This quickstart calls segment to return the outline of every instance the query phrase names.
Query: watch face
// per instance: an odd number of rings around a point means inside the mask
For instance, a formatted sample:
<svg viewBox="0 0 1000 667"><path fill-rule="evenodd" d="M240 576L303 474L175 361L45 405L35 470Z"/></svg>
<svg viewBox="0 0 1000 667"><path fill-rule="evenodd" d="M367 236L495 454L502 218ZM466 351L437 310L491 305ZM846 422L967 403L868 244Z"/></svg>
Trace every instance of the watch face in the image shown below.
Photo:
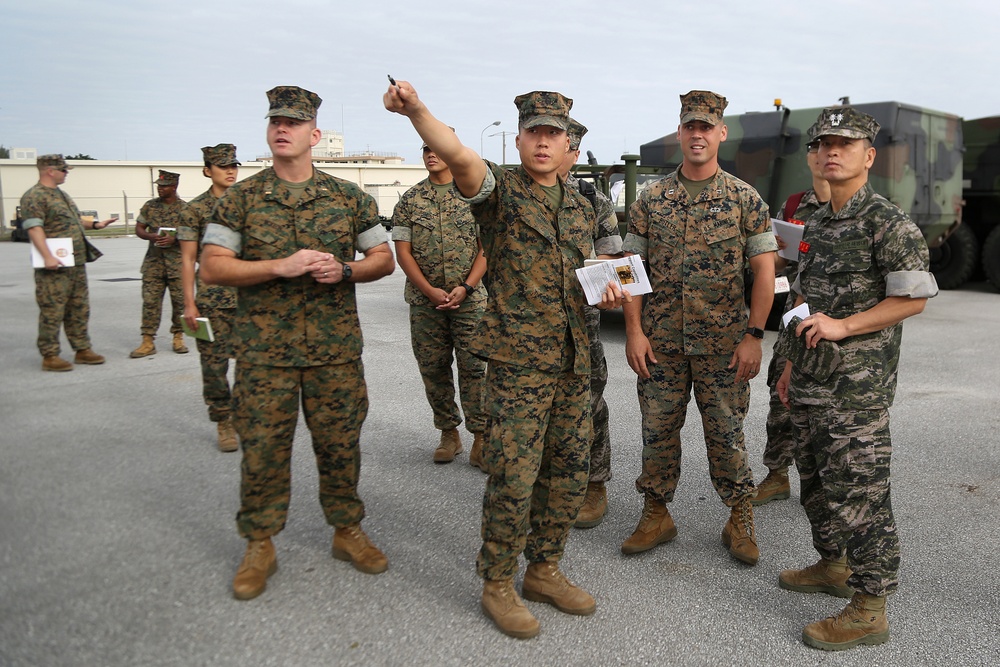
<svg viewBox="0 0 1000 667"><path fill-rule="evenodd" d="M345 280L349 280L352 276L352 269L349 265L345 263L342 268L343 276Z"/></svg>

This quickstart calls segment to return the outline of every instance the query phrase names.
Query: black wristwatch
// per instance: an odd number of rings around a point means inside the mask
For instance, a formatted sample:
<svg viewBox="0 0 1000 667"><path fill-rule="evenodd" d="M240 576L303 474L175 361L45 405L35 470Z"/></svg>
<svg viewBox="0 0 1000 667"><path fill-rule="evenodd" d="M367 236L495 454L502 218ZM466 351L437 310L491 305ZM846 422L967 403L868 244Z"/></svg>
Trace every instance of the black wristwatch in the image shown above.
<svg viewBox="0 0 1000 667"><path fill-rule="evenodd" d="M464 282L460 285L466 290L468 296L475 292L475 288Z"/></svg>
<svg viewBox="0 0 1000 667"><path fill-rule="evenodd" d="M747 327L744 333L754 337L761 340L764 336L764 330L760 328L754 327Z"/></svg>
<svg viewBox="0 0 1000 667"><path fill-rule="evenodd" d="M342 276L344 281L350 281L353 272L351 266L346 263L342 263Z"/></svg>

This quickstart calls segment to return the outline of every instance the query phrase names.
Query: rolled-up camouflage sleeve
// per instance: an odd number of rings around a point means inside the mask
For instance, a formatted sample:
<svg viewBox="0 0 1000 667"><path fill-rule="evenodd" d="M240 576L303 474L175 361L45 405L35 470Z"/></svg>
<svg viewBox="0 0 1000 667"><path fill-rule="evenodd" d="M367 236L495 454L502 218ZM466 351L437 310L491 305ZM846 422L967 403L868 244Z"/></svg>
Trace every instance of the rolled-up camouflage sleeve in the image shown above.
<svg viewBox="0 0 1000 667"><path fill-rule="evenodd" d="M596 195L598 224L597 235L594 241L594 250L596 255L617 255L623 252L623 242L618 227L618 223L613 204L602 192L598 191Z"/></svg>
<svg viewBox="0 0 1000 667"><path fill-rule="evenodd" d="M456 184L455 191L460 199L467 202L471 205L478 204L486 201L496 188L496 178L493 172L491 163L487 162L487 168L483 183L478 193L470 197L465 197L458 189Z"/></svg>
<svg viewBox="0 0 1000 667"><path fill-rule="evenodd" d="M378 216L377 204L371 195L364 193L359 204L359 232L357 236L356 247L360 252L365 252L377 246L388 242L385 230Z"/></svg>
<svg viewBox="0 0 1000 667"><path fill-rule="evenodd" d="M876 233L875 242L876 261L885 273L886 287L886 297L899 296L913 298L930 298L937 295L938 289L936 281L929 269L929 252L922 234L915 224L907 217L887 216Z"/></svg>
<svg viewBox="0 0 1000 667"><path fill-rule="evenodd" d="M409 211L409 198L405 193L395 205L392 217L392 228L391 237L393 241L412 242L412 236L411 219Z"/></svg>
<svg viewBox="0 0 1000 667"><path fill-rule="evenodd" d="M186 206L182 211L180 215L180 222L177 229L177 241L198 241L198 231L194 228L197 223L195 219L195 214L191 206Z"/></svg>
<svg viewBox="0 0 1000 667"><path fill-rule="evenodd" d="M235 185L215 207L210 218L211 222L207 225L205 235L202 241L202 246L209 245L217 245L231 250L239 257L242 253L242 232L245 216L242 208L243 198L241 192L233 192Z"/></svg>
<svg viewBox="0 0 1000 667"><path fill-rule="evenodd" d="M776 252L778 248L776 239L772 230L768 206L753 190L743 193L744 205L744 232L747 238L745 250L745 256L749 258L768 252ZM751 197L750 193L756 196Z"/></svg>
<svg viewBox="0 0 1000 667"><path fill-rule="evenodd" d="M639 255L644 258L648 259L648 220L646 204L645 189L640 197L634 201L629 210L629 227L623 245L623 252Z"/></svg>

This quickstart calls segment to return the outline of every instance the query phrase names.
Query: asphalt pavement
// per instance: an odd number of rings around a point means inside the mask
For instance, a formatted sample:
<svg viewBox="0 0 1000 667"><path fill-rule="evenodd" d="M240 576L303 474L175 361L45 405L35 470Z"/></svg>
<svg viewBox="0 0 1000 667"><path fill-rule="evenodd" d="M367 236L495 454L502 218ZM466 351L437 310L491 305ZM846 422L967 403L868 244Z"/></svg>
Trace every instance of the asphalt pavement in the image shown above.
<svg viewBox="0 0 1000 667"><path fill-rule="evenodd" d="M561 567L596 597L596 614L577 618L529 601L543 628L537 638L521 642L501 635L479 610L481 583L475 574L484 474L467 464L471 435L463 433L466 450L453 465L435 465L430 457L438 439L410 348L402 272L358 289L371 408L362 435L361 494L368 508L364 528L391 560L388 573L371 577L330 556L331 536L317 502L317 478L306 427L300 422L293 457L293 499L287 528L275 539L280 567L259 599L233 600L230 584L245 547L236 530L240 453L219 453L201 396L197 353L173 354L165 316L155 356L131 360L127 353L139 344L141 239L115 238L96 240L105 257L89 267L93 347L109 361L63 373L42 373L36 347L37 315L27 244L0 244L0 665L910 665L996 665L1000 660L1000 521L996 518L1000 495L1000 382L1000 295L981 284L941 294L905 326L897 396L892 410L894 507L902 544L901 585L889 601L890 643L833 654L805 647L800 639L802 625L840 611L845 600L779 590L777 573L816 561L794 474L792 499L768 504L755 512L761 559L754 568L733 560L720 543L727 512L709 481L700 420L692 403L685 428L682 478L671 510L680 532L674 541L641 555L624 557L618 549L638 521L642 501L634 488L641 448L635 377L624 361L624 330L620 315L606 316L602 332L608 358L613 464L608 517L594 530L573 530ZM745 432L756 479L762 479L767 393L763 375L755 379ZM765 362L776 334L766 333Z"/></svg>

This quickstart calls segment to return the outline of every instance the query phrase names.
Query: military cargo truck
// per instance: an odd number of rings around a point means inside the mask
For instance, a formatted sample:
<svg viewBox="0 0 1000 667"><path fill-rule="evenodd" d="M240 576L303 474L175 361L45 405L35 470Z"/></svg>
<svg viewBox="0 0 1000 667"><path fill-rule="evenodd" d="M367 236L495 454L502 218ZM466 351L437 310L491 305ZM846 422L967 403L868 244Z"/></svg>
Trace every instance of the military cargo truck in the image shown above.
<svg viewBox="0 0 1000 667"><path fill-rule="evenodd" d="M981 248L981 265L984 276L996 289L1000 291L1000 115L963 121L965 152L963 164L963 194L965 201L962 227L948 241L948 251L956 264L960 264L966 278L973 275L980 259L979 249Z"/></svg>

